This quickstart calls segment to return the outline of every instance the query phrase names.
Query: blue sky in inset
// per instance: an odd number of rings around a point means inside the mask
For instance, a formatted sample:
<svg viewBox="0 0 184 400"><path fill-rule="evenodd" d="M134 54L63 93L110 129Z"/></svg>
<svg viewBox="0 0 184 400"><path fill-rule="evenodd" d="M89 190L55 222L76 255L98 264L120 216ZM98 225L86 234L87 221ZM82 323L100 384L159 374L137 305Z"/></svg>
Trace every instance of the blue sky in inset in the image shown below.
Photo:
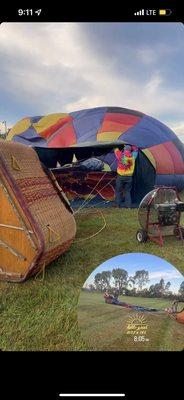
<svg viewBox="0 0 184 400"><path fill-rule="evenodd" d="M171 281L171 285L170 289L174 292L177 292L181 284L184 280L184 276L171 264L165 260L157 256L145 253L126 253L114 257L108 260L103 263L93 271L86 281L84 285L85 287L92 283L96 274L103 271L111 271L117 268L121 268L127 271L129 276L133 276L137 270L142 270L144 269L149 272L149 276L150 280L147 286L148 287L151 285L159 282L162 277L166 283Z"/></svg>
<svg viewBox="0 0 184 400"><path fill-rule="evenodd" d="M183 49L184 35L184 26L180 23L36 23L2 23L0 27L0 90L1 94L0 113L0 121L6 120L9 127L24 116L43 115L58 112L69 112L84 108L108 105L117 106L139 110L161 120L172 128L180 138L184 141L184 119L182 103L184 105L184 53Z"/></svg>

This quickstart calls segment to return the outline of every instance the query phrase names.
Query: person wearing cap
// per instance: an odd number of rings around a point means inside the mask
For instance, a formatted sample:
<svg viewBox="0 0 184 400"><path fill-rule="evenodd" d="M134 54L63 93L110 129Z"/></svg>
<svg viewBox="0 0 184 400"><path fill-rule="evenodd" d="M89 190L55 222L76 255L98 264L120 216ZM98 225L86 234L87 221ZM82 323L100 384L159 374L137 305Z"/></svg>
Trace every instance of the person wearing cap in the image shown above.
<svg viewBox="0 0 184 400"><path fill-rule="evenodd" d="M131 199L132 179L135 167L135 162L138 152L138 150L136 146L125 145L123 150L118 149L120 148L115 148L114 151L117 161L117 173L115 193L115 199L117 207L121 207L122 197L122 191L124 188L125 194L125 207L130 208L132 203Z"/></svg>

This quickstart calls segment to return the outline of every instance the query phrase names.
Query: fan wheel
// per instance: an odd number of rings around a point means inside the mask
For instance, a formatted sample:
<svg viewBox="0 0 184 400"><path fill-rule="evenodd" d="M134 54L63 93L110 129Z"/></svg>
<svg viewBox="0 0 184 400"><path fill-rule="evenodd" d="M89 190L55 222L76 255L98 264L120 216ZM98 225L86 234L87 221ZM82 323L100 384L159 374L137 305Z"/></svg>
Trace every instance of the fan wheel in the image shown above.
<svg viewBox="0 0 184 400"><path fill-rule="evenodd" d="M146 232L145 230L141 228L140 230L139 228L136 234L136 238L139 243L143 243L147 242L148 238L147 230Z"/></svg>
<svg viewBox="0 0 184 400"><path fill-rule="evenodd" d="M180 232L181 232L183 240L184 238L184 228L182 227L174 227L173 234L177 237L181 239Z"/></svg>

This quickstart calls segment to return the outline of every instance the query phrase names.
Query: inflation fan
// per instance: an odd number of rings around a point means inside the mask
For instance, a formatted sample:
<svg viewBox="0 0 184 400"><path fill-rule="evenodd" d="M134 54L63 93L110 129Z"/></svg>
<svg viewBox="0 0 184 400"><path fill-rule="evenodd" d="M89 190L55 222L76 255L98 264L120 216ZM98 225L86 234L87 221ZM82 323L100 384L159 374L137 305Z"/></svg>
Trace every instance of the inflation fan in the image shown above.
<svg viewBox="0 0 184 400"><path fill-rule="evenodd" d="M180 239L184 242L184 228L180 224L181 214L184 210L184 202L181 201L177 192L176 189L162 186L156 188L147 194L143 199L140 204L138 212L138 217L141 228L137 230L136 237L139 243L146 242L148 239L154 241L162 246L163 246L164 242L164 236L173 235Z"/></svg>

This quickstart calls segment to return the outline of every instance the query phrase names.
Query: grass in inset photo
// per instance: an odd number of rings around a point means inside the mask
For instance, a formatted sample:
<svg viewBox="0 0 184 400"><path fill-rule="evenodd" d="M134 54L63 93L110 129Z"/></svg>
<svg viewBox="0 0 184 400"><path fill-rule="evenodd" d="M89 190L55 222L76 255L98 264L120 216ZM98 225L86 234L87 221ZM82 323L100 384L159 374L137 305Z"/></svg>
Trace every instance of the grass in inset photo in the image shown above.
<svg viewBox="0 0 184 400"><path fill-rule="evenodd" d="M184 346L184 328L182 324L179 324L169 316L163 313L161 314L145 312L143 313L124 308L111 304L104 304L103 293L91 293L83 291L80 296L78 312L78 319L82 334L90 350L97 351L178 351L183 350ZM148 307L163 308L169 306L171 302L167 300L158 299L142 298L126 296L120 296L118 300L132 304ZM143 318L147 327L143 334L139 333L129 334L128 325L135 319Z"/></svg>

